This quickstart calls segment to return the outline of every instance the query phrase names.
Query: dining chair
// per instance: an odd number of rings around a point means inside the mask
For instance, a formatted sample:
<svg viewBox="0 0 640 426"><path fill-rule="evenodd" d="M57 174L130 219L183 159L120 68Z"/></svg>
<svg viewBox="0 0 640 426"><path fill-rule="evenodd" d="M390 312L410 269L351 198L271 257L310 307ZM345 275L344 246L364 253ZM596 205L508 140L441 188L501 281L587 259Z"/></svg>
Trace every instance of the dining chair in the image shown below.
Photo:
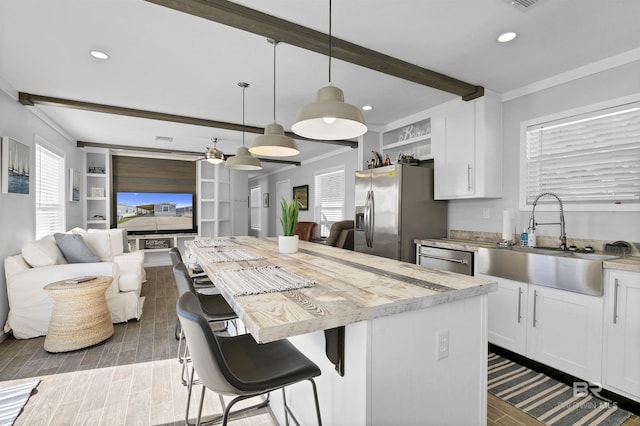
<svg viewBox="0 0 640 426"><path fill-rule="evenodd" d="M206 423L222 420L223 426L227 424L233 406L240 401L281 389L284 404L285 424L289 422L289 414L299 424L286 402L285 387L306 380L310 381L312 386L318 423L321 426L321 417L316 385L313 379L321 374L319 367L310 360L286 339L259 345L250 334L227 337L214 334L208 325L207 319L196 296L190 292L186 292L178 299L176 310L188 344L191 349L192 363L192 375L197 374L202 385L197 417L195 425L200 425L202 421L202 411L206 388L218 394L223 404L223 413L215 419L206 419ZM267 400L254 406L234 411L233 415L264 406L270 401L267 396ZM188 417L192 388L190 384L185 419L186 424L190 425ZM227 395L235 397L225 406L222 395Z"/></svg>
<svg viewBox="0 0 640 426"><path fill-rule="evenodd" d="M301 222L297 222L294 232L295 235L298 235L300 240L309 241L313 241L315 234L316 222Z"/></svg>

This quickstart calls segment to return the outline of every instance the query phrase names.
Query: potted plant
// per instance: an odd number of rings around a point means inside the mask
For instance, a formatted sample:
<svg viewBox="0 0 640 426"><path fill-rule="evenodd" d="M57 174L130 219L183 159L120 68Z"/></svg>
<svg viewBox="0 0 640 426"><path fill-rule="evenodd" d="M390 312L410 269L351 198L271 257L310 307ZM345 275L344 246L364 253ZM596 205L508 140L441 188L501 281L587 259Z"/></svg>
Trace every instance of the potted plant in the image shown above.
<svg viewBox="0 0 640 426"><path fill-rule="evenodd" d="M280 220L282 227L283 235L279 237L279 251L283 253L295 253L298 249L298 235L294 235L298 219L299 204L297 200L293 200L289 203L283 198L280 203L281 211L281 216Z"/></svg>

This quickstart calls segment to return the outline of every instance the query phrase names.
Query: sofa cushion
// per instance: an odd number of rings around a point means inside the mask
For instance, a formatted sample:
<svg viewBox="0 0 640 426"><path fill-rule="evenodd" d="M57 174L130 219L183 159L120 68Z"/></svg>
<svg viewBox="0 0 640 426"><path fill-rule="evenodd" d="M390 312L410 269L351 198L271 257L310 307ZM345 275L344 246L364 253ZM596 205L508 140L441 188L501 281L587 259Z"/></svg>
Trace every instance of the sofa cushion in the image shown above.
<svg viewBox="0 0 640 426"><path fill-rule="evenodd" d="M22 250L22 255L25 261L32 267L37 267L48 266L67 263L62 253L59 249L52 235L45 235L47 236L41 238L41 239L29 242L23 245Z"/></svg>
<svg viewBox="0 0 640 426"><path fill-rule="evenodd" d="M54 236L56 242L68 263L93 263L100 262L100 258L93 252L85 242L82 235L74 234L56 233Z"/></svg>
<svg viewBox="0 0 640 426"><path fill-rule="evenodd" d="M96 230L90 229L88 232L80 234L89 248L97 255L102 262L109 262L113 261L112 246L109 231L105 230Z"/></svg>

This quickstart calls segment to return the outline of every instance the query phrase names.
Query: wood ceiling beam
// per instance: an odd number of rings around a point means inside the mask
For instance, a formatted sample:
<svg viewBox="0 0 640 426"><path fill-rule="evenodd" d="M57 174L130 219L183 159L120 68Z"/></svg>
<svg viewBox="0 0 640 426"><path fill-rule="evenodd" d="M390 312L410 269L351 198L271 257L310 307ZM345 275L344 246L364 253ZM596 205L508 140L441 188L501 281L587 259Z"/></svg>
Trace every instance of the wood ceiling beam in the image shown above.
<svg viewBox="0 0 640 426"><path fill-rule="evenodd" d="M231 123L166 113L151 111L101 104L66 99L19 92L19 102L26 106L42 105L51 106L59 106L88 111L119 115L164 121L222 129L238 131L243 131L242 124ZM295 139L309 142L322 143L344 146L354 148L358 147L358 141L341 140L335 141L331 140L315 140L302 137L291 132L285 132L286 135ZM249 133L264 134L264 128L244 125L244 131Z"/></svg>
<svg viewBox="0 0 640 426"><path fill-rule="evenodd" d="M85 147L96 147L117 150L121 150L137 152L146 152L171 155L183 155L201 157L205 154L202 152L186 151L148 147L137 147L126 145L107 144L83 141L77 141L76 146L80 148ZM293 165L297 166L301 166L301 161L285 160L273 158L256 157L262 162ZM234 155L225 155L225 157L231 157Z"/></svg>
<svg viewBox="0 0 640 426"><path fill-rule="evenodd" d="M226 0L146 0L146 1L232 27L246 31L328 56L329 52L329 35ZM451 77L340 39L332 37L332 57L370 69L460 96L465 100L471 100L484 95L484 88Z"/></svg>

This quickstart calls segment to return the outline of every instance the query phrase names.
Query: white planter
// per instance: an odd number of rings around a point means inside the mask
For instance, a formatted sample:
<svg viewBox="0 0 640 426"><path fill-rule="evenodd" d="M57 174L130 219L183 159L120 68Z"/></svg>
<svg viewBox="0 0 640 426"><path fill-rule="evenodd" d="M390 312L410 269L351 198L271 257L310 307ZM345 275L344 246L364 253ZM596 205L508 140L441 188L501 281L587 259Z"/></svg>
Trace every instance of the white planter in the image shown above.
<svg viewBox="0 0 640 426"><path fill-rule="evenodd" d="M298 251L298 244L299 238L298 234L293 236L279 236L279 251L282 253L288 253L286 254L295 253Z"/></svg>

